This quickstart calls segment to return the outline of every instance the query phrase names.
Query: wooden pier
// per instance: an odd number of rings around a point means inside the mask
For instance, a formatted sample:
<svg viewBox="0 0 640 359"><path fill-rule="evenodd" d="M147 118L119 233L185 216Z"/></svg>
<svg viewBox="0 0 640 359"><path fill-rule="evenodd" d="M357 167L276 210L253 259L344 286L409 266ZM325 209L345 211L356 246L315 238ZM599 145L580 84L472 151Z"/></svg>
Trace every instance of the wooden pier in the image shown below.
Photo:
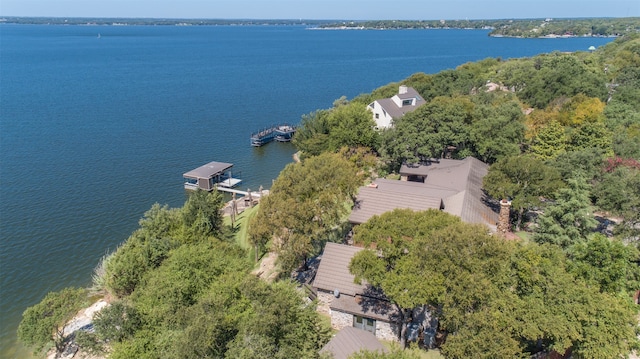
<svg viewBox="0 0 640 359"><path fill-rule="evenodd" d="M260 198L263 194L267 195L266 194L264 190L253 192L255 191L243 191L231 188L230 188L218 186L215 188L219 191L238 194L247 197L253 197Z"/></svg>

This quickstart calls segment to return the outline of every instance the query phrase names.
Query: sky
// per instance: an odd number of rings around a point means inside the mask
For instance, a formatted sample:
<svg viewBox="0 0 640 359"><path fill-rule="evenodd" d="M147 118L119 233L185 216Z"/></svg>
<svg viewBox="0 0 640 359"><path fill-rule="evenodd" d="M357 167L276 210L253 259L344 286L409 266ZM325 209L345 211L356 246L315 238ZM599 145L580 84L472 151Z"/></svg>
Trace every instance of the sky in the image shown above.
<svg viewBox="0 0 640 359"><path fill-rule="evenodd" d="M320 19L343 20L430 20L552 18L604 17L640 17L640 0L462 0L404 0L400 1L386 0L0 0L0 16L84 17L102 17L183 18L232 19Z"/></svg>

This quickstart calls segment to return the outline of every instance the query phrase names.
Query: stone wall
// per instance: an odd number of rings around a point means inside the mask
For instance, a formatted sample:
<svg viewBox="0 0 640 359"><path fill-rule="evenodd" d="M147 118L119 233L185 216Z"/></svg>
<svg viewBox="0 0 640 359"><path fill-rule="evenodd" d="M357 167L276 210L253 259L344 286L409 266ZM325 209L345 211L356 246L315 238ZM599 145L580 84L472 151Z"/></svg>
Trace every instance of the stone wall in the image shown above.
<svg viewBox="0 0 640 359"><path fill-rule="evenodd" d="M324 314L330 315L331 310L330 306L334 297L333 293L326 292L319 289L317 291L317 300L318 302L317 307L317 311Z"/></svg>
<svg viewBox="0 0 640 359"><path fill-rule="evenodd" d="M333 293L319 290L317 292L317 311L321 313L329 315L331 319L331 325L333 329L339 330L345 327L349 327L353 326L353 316L352 314L331 309L330 306L334 297ZM383 340L394 341L398 341L398 329L397 325L379 320L376 320L376 337Z"/></svg>

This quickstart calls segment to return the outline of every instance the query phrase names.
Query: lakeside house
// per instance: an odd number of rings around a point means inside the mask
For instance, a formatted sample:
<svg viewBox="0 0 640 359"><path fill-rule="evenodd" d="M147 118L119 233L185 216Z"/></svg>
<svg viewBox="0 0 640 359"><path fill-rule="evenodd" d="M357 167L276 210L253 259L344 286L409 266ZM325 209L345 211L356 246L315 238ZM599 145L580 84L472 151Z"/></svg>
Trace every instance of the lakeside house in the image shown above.
<svg viewBox="0 0 640 359"><path fill-rule="evenodd" d="M390 98L376 100L369 104L367 108L373 113L373 118L376 123L376 129L382 129L393 127L393 120L399 118L425 104L426 102L418 93L416 90L405 85L401 85L397 94Z"/></svg>
<svg viewBox="0 0 640 359"><path fill-rule="evenodd" d="M433 160L417 164L405 164L400 169L401 180L376 179L372 184L360 188L349 220L353 226L364 223L370 218L395 209L406 208L416 211L438 209L457 216L467 223L482 223L496 233L498 226L499 216L494 208L494 204L482 189L482 178L487 174L488 165L471 156L461 160L445 159ZM398 340L400 329L400 314L396 306L391 303L379 289L374 288L365 281L359 284L354 282L355 276L348 271L351 259L360 251L365 249L356 246L329 242L325 246L312 286L318 302L318 311L326 314L330 317L333 328L339 330L349 327L353 327L371 332L378 338L384 340ZM422 340L427 347L434 344L437 321L426 308L414 308L412 322L408 324L408 340Z"/></svg>
<svg viewBox="0 0 640 359"><path fill-rule="evenodd" d="M329 242L325 246L319 266L312 285L318 301L318 311L326 314L330 317L332 327L337 330L341 330L352 327L372 333L378 339L390 341L398 341L400 336L400 314L397 307L388 300L382 292L365 281L359 284L354 282L354 275L349 272L349 265L353 257L364 248L348 245ZM414 308L412 320L408 325L408 340L413 341L422 338L428 345L434 341L437 323L425 308Z"/></svg>
<svg viewBox="0 0 640 359"><path fill-rule="evenodd" d="M371 185L360 187L349 221L354 225L365 223L370 217L397 209L410 209L417 211L436 209L458 216L465 222L483 224L493 231L497 231L498 215L496 206L482 189L482 180L488 171L488 165L473 157L468 157L463 160L445 159L433 160L416 164L403 164L400 170L401 180L376 179Z"/></svg>

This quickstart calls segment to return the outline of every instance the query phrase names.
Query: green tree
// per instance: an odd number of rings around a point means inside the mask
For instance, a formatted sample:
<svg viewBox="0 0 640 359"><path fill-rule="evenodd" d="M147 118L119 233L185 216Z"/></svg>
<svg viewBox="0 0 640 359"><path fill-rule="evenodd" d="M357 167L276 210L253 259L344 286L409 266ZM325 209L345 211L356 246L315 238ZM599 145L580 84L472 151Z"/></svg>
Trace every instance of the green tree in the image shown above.
<svg viewBox="0 0 640 359"><path fill-rule="evenodd" d="M568 186L558 190L555 196L556 199L554 203L544 209L544 213L539 217L533 238L537 243L549 243L558 245L565 249L575 244L585 242L589 236L597 226L597 222L593 216L592 211L589 188L584 177L581 176L567 180Z"/></svg>
<svg viewBox="0 0 640 359"><path fill-rule="evenodd" d="M41 302L26 309L21 322L18 328L18 338L25 344L34 349L34 353L43 350L49 343L53 342L58 352L60 352L64 349L65 341L65 328L67 323L87 302L87 293L85 289L69 287L57 292L51 292L47 294Z"/></svg>
<svg viewBox="0 0 640 359"><path fill-rule="evenodd" d="M328 149L334 152L343 147L355 148L360 147L366 147L377 150L379 143L378 133L374 130L375 124L371 113L367 110L366 106L358 103L352 103L345 105L340 105L331 110L327 118L327 122L330 129L328 141L329 145Z"/></svg>
<svg viewBox="0 0 640 359"><path fill-rule="evenodd" d="M328 122L329 110L320 110L315 112L302 116L301 124L298 128L293 138L292 142L297 149L305 156L316 156L329 150L329 124Z"/></svg>
<svg viewBox="0 0 640 359"><path fill-rule="evenodd" d="M320 243L325 240L328 233L337 229L340 223L344 222L353 202L356 191L363 181L355 165L338 154L324 153L318 156L310 157L301 162L287 165L273 185L270 194L262 200L257 214L250 222L249 232L250 241L258 248L273 240L272 250L278 251L283 270L286 274L301 264L306 265L307 257L319 249Z"/></svg>
<svg viewBox="0 0 640 359"><path fill-rule="evenodd" d="M612 168L604 173L595 187L594 193L596 197L596 204L601 208L623 217L623 223L618 228L622 235L629 238L633 238L639 234L638 225L640 222L640 169L633 166L620 165ZM638 163L632 160L630 163Z"/></svg>
<svg viewBox="0 0 640 359"><path fill-rule="evenodd" d="M512 257L511 266L513 274L509 277L516 279L512 286L521 301L515 313L517 320L516 331L524 340L524 344L535 351L546 350L555 350L563 354L568 348L581 358L612 358L627 355L637 342L635 331L637 324L635 316L637 312L629 299L606 293L599 292L598 287L588 285L568 272L566 256L558 246L530 244L518 246Z"/></svg>
<svg viewBox="0 0 640 359"><path fill-rule="evenodd" d="M591 236L587 242L577 244L571 248L570 259L568 266L571 272L590 283L594 283L604 292L608 292L613 294L623 292L631 293L638 289L640 278L640 268L637 264L640 256L638 250L633 246L625 245L622 241L615 239L610 239L598 233Z"/></svg>
<svg viewBox="0 0 640 359"><path fill-rule="evenodd" d="M520 154L520 147L524 139L524 117L517 101L511 100L503 103L496 101L493 103L476 106L474 110L474 120L470 129L470 139L479 159L486 163L492 163L501 158Z"/></svg>
<svg viewBox="0 0 640 359"><path fill-rule="evenodd" d="M170 257L157 269L148 273L142 285L138 287L131 297L136 303L136 308L148 324L159 325L175 321L174 313L179 313L181 309L195 304L201 296L217 278L223 274L236 272L241 273L248 271L249 266L244 257L244 252L237 247L223 242L201 242L194 244L184 245L172 251Z"/></svg>
<svg viewBox="0 0 640 359"><path fill-rule="evenodd" d="M417 245L417 241L437 229L444 228L451 224L460 222L459 218L440 211L431 210L423 212L415 212L405 209L397 209L378 216L374 216L370 220L354 229L354 242L363 244L367 247L375 246L376 251L368 250L359 252L352 260L350 267L351 272L355 274L357 281L365 280L375 287L381 288L389 300L396 305L401 316L400 322L401 326L400 338L402 347L406 347L407 320L410 316L413 309L434 301L442 294L445 277L435 273L423 272L424 268L414 262L413 253L410 249Z"/></svg>
<svg viewBox="0 0 640 359"><path fill-rule="evenodd" d="M96 313L93 319L93 324L97 337L101 340L107 342L121 342L126 339L131 338L142 325L141 317L135 308L121 301L115 301L109 306Z"/></svg>
<svg viewBox="0 0 640 359"><path fill-rule="evenodd" d="M381 151L387 159L396 164L401 164L405 161L410 162L417 162L424 159L433 158L441 158L447 146L454 146L456 150L454 156L465 158L469 153L469 132L474 105L468 97L464 96L452 98L441 96L435 98L430 102L407 114L393 123L394 127L383 134L383 142Z"/></svg>
<svg viewBox="0 0 640 359"><path fill-rule="evenodd" d="M513 208L517 211L516 229L519 231L525 211L526 210L541 204L540 197L547 197L552 195L556 189L562 186L559 174L554 168L546 165L540 160L530 156L519 156L515 157L507 157L493 164L489 169L488 173L483 179L483 187L494 199L511 199Z"/></svg>
<svg viewBox="0 0 640 359"><path fill-rule="evenodd" d="M564 127L557 121L552 121L540 130L539 130L530 147L530 152L538 158L545 160L552 160L566 152L567 136L566 136Z"/></svg>
<svg viewBox="0 0 640 359"><path fill-rule="evenodd" d="M219 238L222 232L223 226L223 216L221 211L224 205L224 200L221 193L217 191L208 192L199 189L190 194L181 211L184 228L184 240L189 241L197 241L211 236Z"/></svg>
<svg viewBox="0 0 640 359"><path fill-rule="evenodd" d="M566 181L574 177L581 175L585 177L589 181L591 181L600 175L604 159L604 151L594 148L588 148L583 150L567 152L558 156L553 162L549 163L550 165L558 170L563 180Z"/></svg>
<svg viewBox="0 0 640 359"><path fill-rule="evenodd" d="M591 148L595 148L605 153L609 156L613 155L613 151L612 142L613 138L612 134L605 126L603 122L585 122L577 128L573 130L570 136L568 148L572 151L589 149Z"/></svg>

